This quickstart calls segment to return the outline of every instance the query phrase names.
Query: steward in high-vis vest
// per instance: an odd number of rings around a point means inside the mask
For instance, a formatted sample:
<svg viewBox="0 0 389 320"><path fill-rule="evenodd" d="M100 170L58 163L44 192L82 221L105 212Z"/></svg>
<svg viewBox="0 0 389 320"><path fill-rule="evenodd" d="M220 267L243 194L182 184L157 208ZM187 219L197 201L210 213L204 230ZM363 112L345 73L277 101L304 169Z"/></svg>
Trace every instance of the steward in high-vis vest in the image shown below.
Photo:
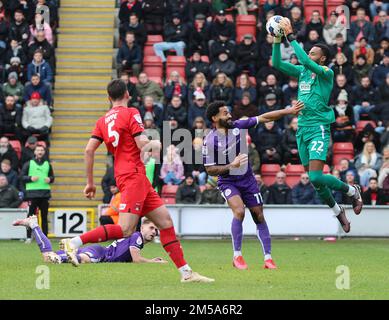
<svg viewBox="0 0 389 320"><path fill-rule="evenodd" d="M34 215L36 213L36 209L39 208L41 213L42 229L47 236L48 230L47 218L49 205L49 200L51 197L51 185L54 181L54 173L51 165L45 156L46 151L45 147L38 145L34 151L35 158L25 163L21 172L21 177L24 184L26 192L25 195L26 200L30 201L29 212L28 216ZM29 242L31 238L31 231L27 230L27 242Z"/></svg>

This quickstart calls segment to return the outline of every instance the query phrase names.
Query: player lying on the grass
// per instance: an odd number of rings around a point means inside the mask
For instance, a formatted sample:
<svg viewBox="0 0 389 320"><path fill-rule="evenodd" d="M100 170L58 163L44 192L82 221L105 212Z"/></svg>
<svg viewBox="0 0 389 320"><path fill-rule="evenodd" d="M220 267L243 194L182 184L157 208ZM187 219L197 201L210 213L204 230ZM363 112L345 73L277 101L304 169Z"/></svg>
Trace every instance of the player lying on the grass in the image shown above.
<svg viewBox="0 0 389 320"><path fill-rule="evenodd" d="M104 142L108 151L114 155L114 173L116 182L121 194L121 203L119 209L119 220L117 225L104 225L74 238L61 240L61 247L67 255L72 265L78 266L77 252L79 247L88 243L94 243L130 237L135 231L140 218L146 217L154 223L159 230L161 243L181 275L181 282L211 282L215 280L201 275L193 271L185 259L182 247L176 235L172 219L164 203L147 178L144 164L141 159L141 153L152 150L159 153L161 146L161 142L157 140L149 140L145 133L141 116L138 110L132 107L128 108L129 95L126 84L121 79L114 79L107 86L108 98L111 104L111 109L98 120L85 149L85 156L87 183L83 194L90 199L94 198L96 192L93 171L95 151Z"/></svg>
<svg viewBox="0 0 389 320"><path fill-rule="evenodd" d="M158 230L155 225L151 221L147 219L143 221L140 232L135 232L131 237L122 239L115 241L107 247L96 245L87 246L78 249L77 256L79 263L121 262L134 263L167 263L167 261L161 258L148 259L141 256L140 252L146 244L152 241L157 234ZM38 246L45 262L50 262L55 264L68 263L68 258L63 250L53 252L50 240L44 234L38 224L36 214L27 218L17 220L12 224L15 226L23 226L33 231Z"/></svg>
<svg viewBox="0 0 389 320"><path fill-rule="evenodd" d="M330 126L335 120L334 111L328 104L333 86L334 72L325 65L330 55L329 48L324 44L315 44L307 55L296 40L291 23L288 18L283 18L279 23L286 37L293 48L301 65L295 65L282 61L280 47L281 37L274 37L272 57L273 67L299 80L298 99L303 102L305 106L304 111L298 115L298 130L296 135L300 159L307 172L311 181L323 202L327 204L333 211L346 233L350 231L350 224L345 213L345 209L337 204L332 195L331 190L341 191L352 198L352 203L355 214L360 214L363 204L359 185L350 186L331 175L323 175L323 169L327 156L331 133Z"/></svg>
<svg viewBox="0 0 389 320"><path fill-rule="evenodd" d="M247 264L243 258L241 250L243 235L243 229L242 225L245 214L245 206L249 209L253 219L257 227L257 236L261 244L265 261L264 268L271 269L276 269L276 266L271 257L271 239L270 235L263 212L263 203L261 195L251 167L248 163L248 158L246 141L245 137L241 137L242 133L240 129L248 129L254 127L260 123L275 121L286 115L297 114L303 109L304 105L300 100L294 107L266 113L259 116L241 120L232 121L232 116L227 107L223 101L217 101L210 104L207 109L207 117L214 125L215 129L208 134L204 139L203 158L204 165L208 174L214 176L218 176L218 187L233 212L233 217L231 229L233 248L233 266L239 269L247 269Z"/></svg>

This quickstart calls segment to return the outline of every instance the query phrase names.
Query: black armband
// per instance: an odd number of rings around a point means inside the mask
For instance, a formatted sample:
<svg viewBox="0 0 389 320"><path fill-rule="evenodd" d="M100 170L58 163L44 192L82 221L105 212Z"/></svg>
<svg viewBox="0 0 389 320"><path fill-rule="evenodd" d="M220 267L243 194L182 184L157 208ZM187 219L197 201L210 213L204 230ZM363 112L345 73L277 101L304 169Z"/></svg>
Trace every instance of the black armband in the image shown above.
<svg viewBox="0 0 389 320"><path fill-rule="evenodd" d="M290 34L286 36L286 37L289 42L293 42L291 41L296 40L296 36L292 33L290 33Z"/></svg>

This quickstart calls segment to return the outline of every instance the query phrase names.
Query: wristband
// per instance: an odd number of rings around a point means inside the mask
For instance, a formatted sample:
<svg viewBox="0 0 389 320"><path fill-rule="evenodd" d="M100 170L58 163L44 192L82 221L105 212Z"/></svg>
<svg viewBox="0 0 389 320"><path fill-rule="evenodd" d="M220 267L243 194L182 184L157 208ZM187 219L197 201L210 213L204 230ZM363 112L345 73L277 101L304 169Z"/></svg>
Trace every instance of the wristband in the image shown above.
<svg viewBox="0 0 389 320"><path fill-rule="evenodd" d="M292 33L291 33L286 36L286 37L289 42L293 42L291 41L296 40L296 36Z"/></svg>
<svg viewBox="0 0 389 320"><path fill-rule="evenodd" d="M282 37L273 37L274 41L274 43L281 43L282 41Z"/></svg>

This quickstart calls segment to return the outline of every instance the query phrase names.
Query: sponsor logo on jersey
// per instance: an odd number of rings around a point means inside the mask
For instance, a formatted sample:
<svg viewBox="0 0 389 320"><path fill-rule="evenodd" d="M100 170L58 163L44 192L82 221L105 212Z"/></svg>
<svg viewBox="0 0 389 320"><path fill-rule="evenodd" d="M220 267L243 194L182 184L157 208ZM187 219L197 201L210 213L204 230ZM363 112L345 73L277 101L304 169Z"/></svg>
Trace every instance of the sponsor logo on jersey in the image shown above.
<svg viewBox="0 0 389 320"><path fill-rule="evenodd" d="M304 81L303 81L299 84L299 88L301 92L310 92L311 88L311 84Z"/></svg>
<svg viewBox="0 0 389 320"><path fill-rule="evenodd" d="M241 131L237 128L235 128L232 130L232 134L235 136L238 136L240 132Z"/></svg>
<svg viewBox="0 0 389 320"><path fill-rule="evenodd" d="M224 194L227 198L230 194L231 195L232 192L231 189L227 189L224 191Z"/></svg>
<svg viewBox="0 0 389 320"><path fill-rule="evenodd" d="M140 114L135 114L134 117L137 122L141 125L143 125L143 124Z"/></svg>
<svg viewBox="0 0 389 320"><path fill-rule="evenodd" d="M124 210L126 208L126 204L125 203L121 203L119 207L119 210Z"/></svg>
<svg viewBox="0 0 389 320"><path fill-rule="evenodd" d="M142 245L143 242L141 236L139 236L136 241L136 242L138 245Z"/></svg>
<svg viewBox="0 0 389 320"><path fill-rule="evenodd" d="M141 203L137 202L136 204L135 202L134 211L140 211L141 207Z"/></svg>

